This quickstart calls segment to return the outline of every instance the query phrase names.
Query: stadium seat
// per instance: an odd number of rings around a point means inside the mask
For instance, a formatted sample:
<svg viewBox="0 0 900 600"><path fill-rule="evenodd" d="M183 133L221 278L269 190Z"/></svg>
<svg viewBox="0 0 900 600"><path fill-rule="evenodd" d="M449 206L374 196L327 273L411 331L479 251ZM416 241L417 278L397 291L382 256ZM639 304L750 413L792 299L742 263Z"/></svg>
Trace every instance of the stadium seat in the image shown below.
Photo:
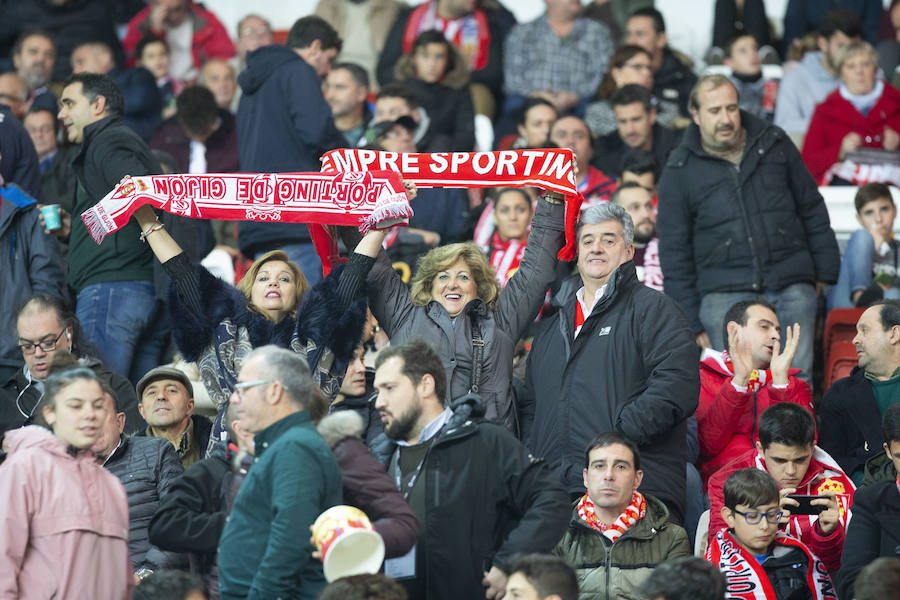
<svg viewBox="0 0 900 600"><path fill-rule="evenodd" d="M865 309L863 308L837 308L830 311L827 315L823 337L824 359L824 364L828 366L832 347L839 343L851 342L856 334L856 324Z"/></svg>
<svg viewBox="0 0 900 600"><path fill-rule="evenodd" d="M858 365L858 360L855 345L849 342L843 341L835 344L831 347L824 376L824 386L826 390L830 387L832 383L838 379L848 376L854 367Z"/></svg>

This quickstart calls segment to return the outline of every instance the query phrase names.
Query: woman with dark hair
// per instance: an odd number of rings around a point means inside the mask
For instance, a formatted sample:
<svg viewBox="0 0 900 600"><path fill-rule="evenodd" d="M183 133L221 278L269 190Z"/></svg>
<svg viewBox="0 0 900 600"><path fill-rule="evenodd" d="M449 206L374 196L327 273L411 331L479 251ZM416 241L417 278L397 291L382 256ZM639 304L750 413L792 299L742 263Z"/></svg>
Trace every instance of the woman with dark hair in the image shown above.
<svg viewBox="0 0 900 600"><path fill-rule="evenodd" d="M351 268L338 267L311 290L298 266L289 260L284 252L276 250L259 257L235 288L210 274L204 267L192 264L178 244L158 221L153 210L144 205L134 215L146 240L174 283L175 290L170 296L174 341L186 361L197 363L202 381L218 411L210 441L213 445L225 429L222 419L243 361L253 348L269 344L287 348L306 357L314 380L330 399L339 391L341 378L359 342L366 316L363 275Z"/></svg>
<svg viewBox="0 0 900 600"><path fill-rule="evenodd" d="M469 86L469 72L464 57L445 37L439 30L429 30L420 34L413 43L411 52L400 59L395 68L396 81L404 84L415 96L421 108L426 111L430 122L429 129L446 140L446 146L438 149L445 151L471 151L475 144L473 103Z"/></svg>
<svg viewBox="0 0 900 600"><path fill-rule="evenodd" d="M524 188L500 188L493 202L493 218L495 229L487 251L489 262L501 287L505 287L511 277L519 268L526 246L533 214L533 210L531 198Z"/></svg>
<svg viewBox="0 0 900 600"><path fill-rule="evenodd" d="M653 80L652 57L645 49L634 45L625 45L618 48L610 58L609 69L601 81L594 99L586 108L585 121L595 137L609 134L617 130L616 118L610 100L615 92L625 85L634 84L653 90ZM666 126L679 116L676 110L668 110L667 105L657 106L657 122Z"/></svg>
<svg viewBox="0 0 900 600"><path fill-rule="evenodd" d="M118 599L129 597L134 582L128 550L129 515L126 495L117 478L99 465L91 449L100 435L107 405L100 381L91 369L78 368L51 375L46 382L43 416L53 432L37 426L25 427L6 434L8 457L0 471L0 501L5 515L0 522L0 595L18 598L102 598Z"/></svg>
<svg viewBox="0 0 900 600"><path fill-rule="evenodd" d="M444 362L447 381L446 402L476 390L486 401L485 418L503 425L513 432L518 428L511 383L514 345L541 309L546 291L553 280L558 252L563 245L564 229L564 207L560 201L546 195L539 202L520 267L501 291L493 269L481 249L473 242L451 244L433 249L421 259L410 290L393 269L380 247L387 232L373 230L364 237L351 256L348 268L360 265L368 274L369 308L394 345L415 337L421 337L431 343Z"/></svg>

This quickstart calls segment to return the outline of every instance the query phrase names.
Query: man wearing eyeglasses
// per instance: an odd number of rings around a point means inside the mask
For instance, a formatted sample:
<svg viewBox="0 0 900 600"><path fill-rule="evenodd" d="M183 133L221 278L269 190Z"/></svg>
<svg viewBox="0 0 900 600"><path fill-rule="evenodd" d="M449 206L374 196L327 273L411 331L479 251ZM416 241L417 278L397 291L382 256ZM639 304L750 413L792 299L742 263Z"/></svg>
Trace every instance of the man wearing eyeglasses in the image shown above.
<svg viewBox="0 0 900 600"><path fill-rule="evenodd" d="M780 487L780 507L783 511L779 518L778 529L801 541L822 560L829 572L835 573L840 566L841 554L855 489L854 484L829 455L815 445L815 422L808 410L796 404L784 402L770 406L759 418L759 437L755 448L722 467L710 478L708 486L710 501L709 543L713 544L717 534L728 524L721 507L727 506L723 498L723 487L728 477L740 469L756 468L769 474ZM791 495L812 495L821 497L810 502L813 508L823 510L818 515L799 514L800 503Z"/></svg>
<svg viewBox="0 0 900 600"><path fill-rule="evenodd" d="M309 407L313 383L306 361L294 352L270 345L258 348L249 354L241 369L230 402L235 409L240 428L254 435L254 464L241 485L219 543L218 568L221 599L228 600L251 598L288 598L310 600L316 598L325 585L322 564L313 558L308 533L317 516L330 507L342 503L341 472L330 448L311 422Z"/></svg>
<svg viewBox="0 0 900 600"><path fill-rule="evenodd" d="M79 365L93 369L113 389L120 410L128 416L124 434L133 434L143 427L143 421L137 409L137 400L131 383L123 377L104 368L100 360L84 352L77 335L79 328L75 326L75 317L69 313L58 297L45 294L35 294L28 299L14 316L15 320L18 349L25 364L0 386L0 433L31 423L34 416L39 415L38 407L43 396L43 385L50 373L50 368L54 358L60 351L72 353L78 360Z"/></svg>

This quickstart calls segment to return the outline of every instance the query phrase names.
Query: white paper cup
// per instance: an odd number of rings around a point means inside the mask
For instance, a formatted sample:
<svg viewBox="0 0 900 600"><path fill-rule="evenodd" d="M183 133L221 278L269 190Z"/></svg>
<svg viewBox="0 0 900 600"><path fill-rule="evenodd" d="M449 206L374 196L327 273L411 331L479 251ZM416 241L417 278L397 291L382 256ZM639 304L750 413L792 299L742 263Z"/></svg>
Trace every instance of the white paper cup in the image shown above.
<svg viewBox="0 0 900 600"><path fill-rule="evenodd" d="M316 548L321 553L325 577L330 582L343 577L359 574L374 574L379 572L384 559L385 550L382 538L373 528L366 514L358 508L345 505L337 505L320 514L313 526L313 536Z"/></svg>

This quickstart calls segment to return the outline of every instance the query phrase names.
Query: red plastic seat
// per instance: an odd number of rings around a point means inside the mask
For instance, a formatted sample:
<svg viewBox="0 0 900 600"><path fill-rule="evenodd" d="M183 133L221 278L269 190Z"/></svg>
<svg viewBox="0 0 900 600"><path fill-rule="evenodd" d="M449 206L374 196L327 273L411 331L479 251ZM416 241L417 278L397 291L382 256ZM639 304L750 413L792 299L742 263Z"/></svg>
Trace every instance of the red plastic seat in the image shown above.
<svg viewBox="0 0 900 600"><path fill-rule="evenodd" d="M824 386L826 390L830 387L833 382L849 375L852 370L858 363L858 359L855 347L853 343L844 341L835 343L830 350L824 376Z"/></svg>
<svg viewBox="0 0 900 600"><path fill-rule="evenodd" d="M856 336L856 324L865 309L863 308L837 308L830 311L827 316L823 335L824 361L825 365L828 366L831 356L831 350L836 344L850 342Z"/></svg>

